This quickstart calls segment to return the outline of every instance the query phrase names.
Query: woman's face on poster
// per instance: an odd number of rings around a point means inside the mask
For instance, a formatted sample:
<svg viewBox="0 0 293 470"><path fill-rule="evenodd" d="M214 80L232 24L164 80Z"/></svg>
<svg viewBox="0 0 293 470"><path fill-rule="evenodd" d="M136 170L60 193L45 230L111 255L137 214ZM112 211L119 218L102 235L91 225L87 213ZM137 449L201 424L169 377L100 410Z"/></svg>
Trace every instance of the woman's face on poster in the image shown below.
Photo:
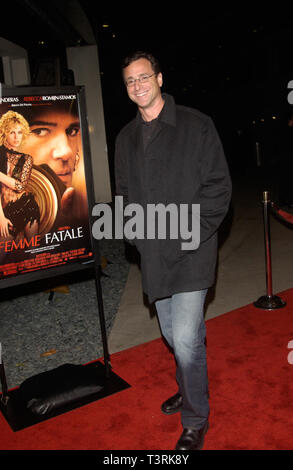
<svg viewBox="0 0 293 470"><path fill-rule="evenodd" d="M30 133L22 147L22 151L32 156L35 165L47 164L63 182L67 187L71 186L73 173L79 160L80 130L79 118L64 111L49 110L41 113L38 117L37 113L30 123Z"/></svg>
<svg viewBox="0 0 293 470"><path fill-rule="evenodd" d="M20 145L22 141L23 135L23 129L21 125L16 123L10 126L7 133L5 135L5 143L8 148L13 150L17 150Z"/></svg>

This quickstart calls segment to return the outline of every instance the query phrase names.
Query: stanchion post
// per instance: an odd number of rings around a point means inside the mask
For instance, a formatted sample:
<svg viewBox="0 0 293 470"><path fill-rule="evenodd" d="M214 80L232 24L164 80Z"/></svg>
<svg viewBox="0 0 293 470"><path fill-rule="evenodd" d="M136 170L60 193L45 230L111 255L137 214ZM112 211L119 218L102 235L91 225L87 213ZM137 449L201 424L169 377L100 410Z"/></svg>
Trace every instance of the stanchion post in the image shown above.
<svg viewBox="0 0 293 470"><path fill-rule="evenodd" d="M261 296L254 304L255 307L268 310L272 310L284 307L287 304L280 297L273 295L272 282L271 250L270 227L269 211L270 199L268 191L263 191L263 211L264 233L265 252L266 274L266 282L267 296Z"/></svg>
<svg viewBox="0 0 293 470"><path fill-rule="evenodd" d="M268 205L270 201L268 191L263 191L263 210L264 232L265 251L266 271L266 279L267 293L267 297L271 298L273 296L272 291L272 279L271 256L271 245L270 228L269 209Z"/></svg>

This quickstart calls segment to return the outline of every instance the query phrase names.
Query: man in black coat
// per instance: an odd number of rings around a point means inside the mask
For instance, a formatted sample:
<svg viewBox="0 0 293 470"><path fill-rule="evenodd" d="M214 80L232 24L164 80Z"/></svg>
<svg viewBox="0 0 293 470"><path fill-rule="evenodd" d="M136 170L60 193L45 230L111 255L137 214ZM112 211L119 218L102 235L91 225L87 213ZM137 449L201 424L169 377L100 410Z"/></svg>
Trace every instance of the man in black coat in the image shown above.
<svg viewBox="0 0 293 470"><path fill-rule="evenodd" d="M143 237L141 231L132 239L140 254L143 289L150 301L155 303L162 333L174 352L177 366L176 373L178 392L162 404L162 411L168 415L180 411L183 431L175 450L190 450L202 448L205 434L208 428L209 405L205 339L204 304L207 291L214 281L217 252L217 231L228 209L231 195L231 180L220 140L211 119L197 110L176 105L172 96L161 93L163 79L158 62L152 55L144 52L138 52L125 59L123 66L123 76L129 98L139 106L137 116L119 132L116 142L115 161L116 193L124 197L124 204L142 207L144 217L139 219L143 227ZM166 217L166 230L153 236L153 228L159 224L163 213ZM185 221L186 227L180 226Z"/></svg>

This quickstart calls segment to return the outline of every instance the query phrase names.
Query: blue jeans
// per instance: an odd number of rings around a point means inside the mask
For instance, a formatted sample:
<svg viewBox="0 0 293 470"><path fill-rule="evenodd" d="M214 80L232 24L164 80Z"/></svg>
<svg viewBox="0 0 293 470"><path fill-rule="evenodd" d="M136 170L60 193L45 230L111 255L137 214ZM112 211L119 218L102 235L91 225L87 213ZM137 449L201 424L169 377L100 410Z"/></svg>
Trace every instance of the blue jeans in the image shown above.
<svg viewBox="0 0 293 470"><path fill-rule="evenodd" d="M208 418L209 413L208 390L208 382L205 339L206 333L203 308L205 299L207 293L207 289L198 291L179 293L155 302L162 334L170 346L173 350L176 361L176 379L179 386L178 392L183 396L183 405L181 411L181 420L184 428L200 429L205 423Z"/></svg>

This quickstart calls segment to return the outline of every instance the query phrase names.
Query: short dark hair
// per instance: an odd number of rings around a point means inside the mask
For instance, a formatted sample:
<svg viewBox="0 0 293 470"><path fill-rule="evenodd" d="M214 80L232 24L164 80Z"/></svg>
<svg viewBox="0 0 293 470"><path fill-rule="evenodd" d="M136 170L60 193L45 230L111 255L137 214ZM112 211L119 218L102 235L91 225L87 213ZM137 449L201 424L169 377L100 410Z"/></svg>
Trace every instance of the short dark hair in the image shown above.
<svg viewBox="0 0 293 470"><path fill-rule="evenodd" d="M159 63L157 59L150 53L142 51L137 51L124 58L122 62L122 70L127 67L133 62L142 58L146 59L147 60L151 63L152 68L156 75L157 75L161 72L161 68Z"/></svg>

